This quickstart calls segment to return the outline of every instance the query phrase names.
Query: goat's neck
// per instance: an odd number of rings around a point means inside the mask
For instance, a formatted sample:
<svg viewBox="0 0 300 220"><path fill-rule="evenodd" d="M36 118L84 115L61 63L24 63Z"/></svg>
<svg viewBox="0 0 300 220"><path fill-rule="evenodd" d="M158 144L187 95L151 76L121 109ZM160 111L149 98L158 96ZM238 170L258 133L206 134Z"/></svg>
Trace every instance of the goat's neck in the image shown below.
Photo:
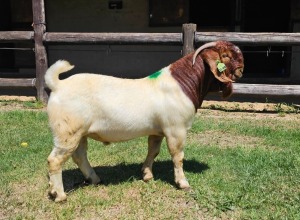
<svg viewBox="0 0 300 220"><path fill-rule="evenodd" d="M181 87L183 91L190 99L193 103L196 111L199 108L202 103L203 99L206 94L202 94L203 81L204 73L205 69L202 58L196 60L198 61L193 65L192 64L192 54L190 54L178 60L170 65L170 69L172 77L174 77L177 81Z"/></svg>

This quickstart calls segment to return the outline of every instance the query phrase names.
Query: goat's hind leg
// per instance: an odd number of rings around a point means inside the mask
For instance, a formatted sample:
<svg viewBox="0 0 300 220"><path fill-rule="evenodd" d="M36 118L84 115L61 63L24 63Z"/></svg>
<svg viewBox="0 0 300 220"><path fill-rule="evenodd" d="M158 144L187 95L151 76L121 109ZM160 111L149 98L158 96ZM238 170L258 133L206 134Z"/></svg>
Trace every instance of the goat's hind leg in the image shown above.
<svg viewBox="0 0 300 220"><path fill-rule="evenodd" d="M146 181L153 179L153 176L152 167L155 157L159 154L162 140L163 140L163 137L159 136L149 136L148 139L148 153L145 161L142 168L143 176L143 180Z"/></svg>
<svg viewBox="0 0 300 220"><path fill-rule="evenodd" d="M72 153L67 149L62 148L58 147L54 147L54 148L48 157L49 177L49 196L54 199L55 199L55 202L59 202L65 200L66 200L67 196L64 191L64 189L62 177L62 167L64 163L65 163Z"/></svg>
<svg viewBox="0 0 300 220"><path fill-rule="evenodd" d="M82 137L82 139L81 139L78 147L75 151L72 156L73 161L77 164L79 168L82 172L87 181L92 184L96 184L100 183L100 179L97 175L94 170L91 166L88 160L87 155L87 137Z"/></svg>
<svg viewBox="0 0 300 220"><path fill-rule="evenodd" d="M67 161L76 149L79 143L80 139L80 135L73 135L66 139L58 138L60 137L56 136L56 144L52 151L48 157L49 180L49 194L54 200L55 198L55 202L59 202L65 200L66 200L67 196L64 190L63 182L62 177L62 168L63 164Z"/></svg>

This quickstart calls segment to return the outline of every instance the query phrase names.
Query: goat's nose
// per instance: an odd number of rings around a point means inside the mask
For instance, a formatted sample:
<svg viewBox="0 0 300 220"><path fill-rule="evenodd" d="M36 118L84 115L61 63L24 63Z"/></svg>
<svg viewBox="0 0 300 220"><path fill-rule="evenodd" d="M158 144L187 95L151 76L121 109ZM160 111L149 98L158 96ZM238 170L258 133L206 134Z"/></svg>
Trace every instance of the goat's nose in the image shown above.
<svg viewBox="0 0 300 220"><path fill-rule="evenodd" d="M239 74L241 78L243 75L243 70L242 67L239 71Z"/></svg>
<svg viewBox="0 0 300 220"><path fill-rule="evenodd" d="M244 69L242 68L241 67L240 72L241 78L243 75L243 73Z"/></svg>
<svg viewBox="0 0 300 220"><path fill-rule="evenodd" d="M238 70L237 68L234 74L236 78L241 78L243 75L243 68L239 68Z"/></svg>

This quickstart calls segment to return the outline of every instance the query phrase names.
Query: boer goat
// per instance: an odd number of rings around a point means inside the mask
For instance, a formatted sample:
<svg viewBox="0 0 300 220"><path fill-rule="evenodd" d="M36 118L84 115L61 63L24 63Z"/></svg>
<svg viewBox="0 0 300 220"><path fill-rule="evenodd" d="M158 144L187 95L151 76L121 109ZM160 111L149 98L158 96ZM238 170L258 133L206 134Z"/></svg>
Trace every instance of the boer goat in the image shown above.
<svg viewBox="0 0 300 220"><path fill-rule="evenodd" d="M190 187L183 171L183 160L184 156L183 147L187 134L187 130L191 127L196 111L201 105L205 96L210 92L222 91L223 97L229 97L232 92L232 82L242 76L244 65L244 60L241 50L232 43L225 41L217 41L205 44L193 53L187 55L166 67L145 78L137 79L122 79L114 77L96 74L76 74L64 80L59 80L59 74L71 70L74 66L63 60L59 60L48 69L45 76L45 81L51 92L47 108L49 122L54 138L54 147L48 158L50 185L49 194L56 202L65 200L67 197L64 191L62 176L62 166L68 158L72 157L88 181L93 184L99 183L100 179L91 166L87 158L87 137L105 143L124 141L143 136L148 136L148 153L142 168L143 180L147 181L153 178L152 167L155 158L159 153L162 140L165 136L174 167L175 182L181 190Z"/></svg>

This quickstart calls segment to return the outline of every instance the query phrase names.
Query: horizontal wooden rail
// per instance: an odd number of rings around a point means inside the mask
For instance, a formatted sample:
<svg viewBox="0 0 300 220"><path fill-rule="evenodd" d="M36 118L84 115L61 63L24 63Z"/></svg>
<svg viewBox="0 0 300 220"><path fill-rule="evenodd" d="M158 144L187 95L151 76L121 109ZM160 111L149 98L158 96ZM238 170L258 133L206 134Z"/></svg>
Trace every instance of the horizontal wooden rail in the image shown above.
<svg viewBox="0 0 300 220"><path fill-rule="evenodd" d="M44 42L48 43L87 44L159 44L178 45L182 45L182 33L67 33L61 32L57 33L51 32L46 32L43 38ZM300 45L300 33L248 33L226 32L195 32L195 43L214 41L219 40L228 40L235 43L239 43L245 45L264 45L268 44L277 45L284 45L289 46L296 45Z"/></svg>
<svg viewBox="0 0 300 220"><path fill-rule="evenodd" d="M300 85L281 85L261 84L250 84L234 83L233 86L233 94L247 95L264 96L296 96L300 97Z"/></svg>
<svg viewBox="0 0 300 220"><path fill-rule="evenodd" d="M80 33L58 32L45 32L43 38L44 43L77 44L147 44L153 44L182 45L182 33ZM230 32L195 32L195 42L200 43L219 40L228 40L234 43L237 43L245 45L265 45L267 44L289 46L296 45L300 45L300 33L252 33ZM0 34L0 42L23 41L34 39L34 31L2 31Z"/></svg>
<svg viewBox="0 0 300 220"><path fill-rule="evenodd" d="M36 79L34 78L20 78L16 79L12 78L0 78L0 87L4 87L2 88L8 87L6 88L15 87L26 87L24 88L35 87L36 85Z"/></svg>
<svg viewBox="0 0 300 220"><path fill-rule="evenodd" d="M280 45L285 46L300 45L300 33L258 33L224 32L196 32L195 35L195 42L198 43L203 42L207 42L221 40L226 40L230 41L234 43L253 46L264 45L272 44L273 45Z"/></svg>
<svg viewBox="0 0 300 220"><path fill-rule="evenodd" d="M154 44L159 45L183 45L183 33L86 33L46 32L41 34L40 43L43 47L43 44L125 44L131 44L150 45ZM192 42L197 44L219 40L227 40L240 45L247 45L252 46L267 45L295 46L300 45L300 33L251 33L229 32L195 32ZM258 97L262 97L273 96L282 97L286 96L297 97L297 101L300 96L300 85L286 85L234 83L234 94L247 95L254 95ZM33 31L5 31L0 33L0 43L24 41L35 41L34 37L36 36ZM30 87L39 88L43 90L45 86L40 82L40 85L36 84L36 78L27 79L29 78L23 79L0 78L0 87ZM37 76L43 76L39 74L44 74L45 69L37 71ZM41 62L46 69L47 65L44 58ZM36 21L36 25L40 25L40 23ZM38 56L39 60L41 58L39 54Z"/></svg>
<svg viewBox="0 0 300 220"><path fill-rule="evenodd" d="M43 41L46 43L61 43L66 44L70 43L75 44L107 44L157 44L178 45L182 45L182 33L64 33L62 32L58 33L50 32L46 32L43 37Z"/></svg>
<svg viewBox="0 0 300 220"><path fill-rule="evenodd" d="M33 40L34 38L34 32L32 31L1 31L0 34L0 43L10 42L15 41L24 41Z"/></svg>
<svg viewBox="0 0 300 220"><path fill-rule="evenodd" d="M244 95L253 95L259 97L275 96L282 97L286 96L293 97L300 97L300 85L282 85L260 84L252 84L238 83L234 83L233 88L234 86L233 94ZM0 87L24 87L31 88L36 86L36 79L34 78L15 79L9 78L0 78Z"/></svg>

